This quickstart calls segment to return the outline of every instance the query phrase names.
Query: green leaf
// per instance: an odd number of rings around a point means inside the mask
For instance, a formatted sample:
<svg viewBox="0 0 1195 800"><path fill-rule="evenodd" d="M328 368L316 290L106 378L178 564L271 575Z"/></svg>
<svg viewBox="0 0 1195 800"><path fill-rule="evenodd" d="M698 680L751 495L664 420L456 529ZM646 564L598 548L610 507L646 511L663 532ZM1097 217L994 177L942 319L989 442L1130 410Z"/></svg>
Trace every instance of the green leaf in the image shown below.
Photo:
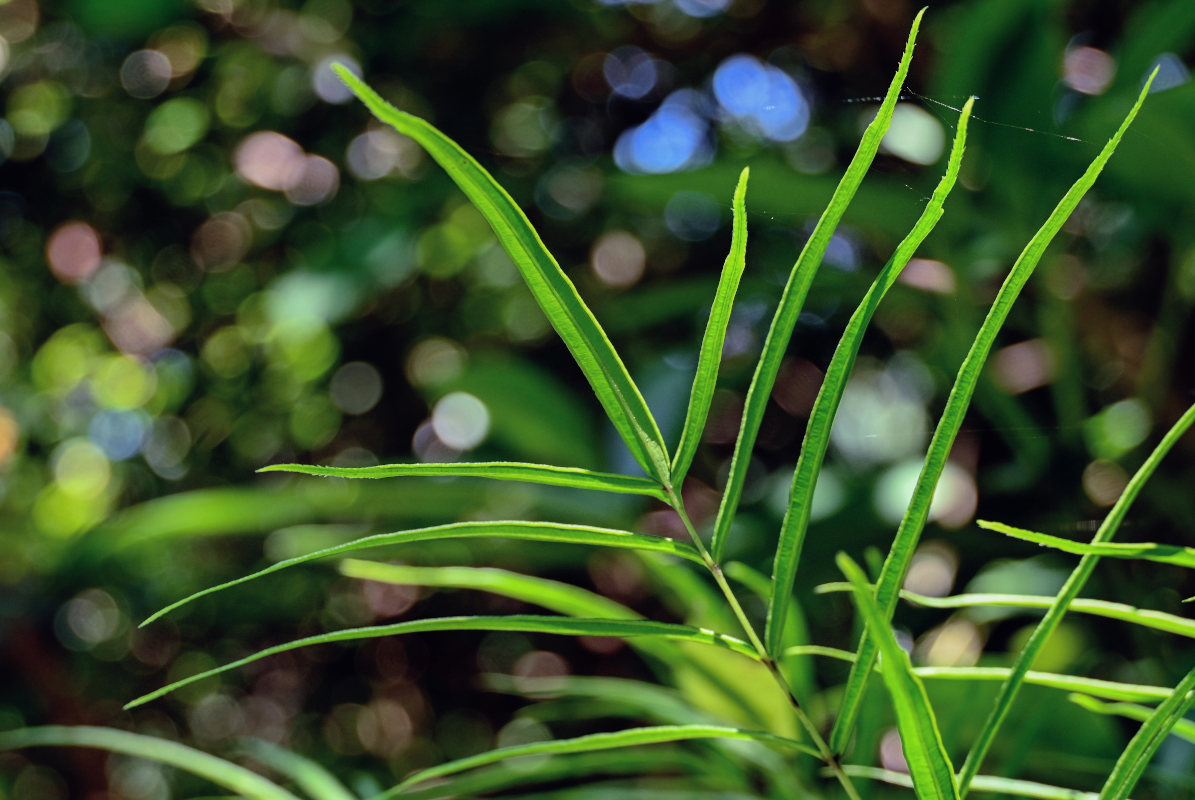
<svg viewBox="0 0 1195 800"><path fill-rule="evenodd" d="M1073 692L1078 692L1106 699L1143 702L1160 701L1169 695L1169 688L1142 684L1132 684L1085 677L1045 672L1028 671L1024 679L1026 683ZM965 681L1005 681L1013 671L1007 667L918 667L914 671L920 678Z"/></svg>
<svg viewBox="0 0 1195 800"><path fill-rule="evenodd" d="M671 468L672 482L678 486L682 483L696 453L712 402L723 351L724 341L733 303L745 264L747 230L746 225L745 198L749 169L743 168L733 196L733 218L731 247L723 266L700 349L698 363L680 439L675 452Z"/></svg>
<svg viewBox="0 0 1195 800"><path fill-rule="evenodd" d="M771 594L769 598L765 640L768 652L774 655L781 649L785 621L793 599L793 585L812 511L814 490L828 448L831 429L867 328L880 302L942 216L944 204L954 186L959 173L965 146L967 128L974 100L969 98L961 111L946 170L922 214L873 283L851 317L831 359L809 419L792 482L787 508L774 557Z"/></svg>
<svg viewBox="0 0 1195 800"><path fill-rule="evenodd" d="M0 732L0 751L37 746L56 746L94 748L147 759L172 766L201 777L251 800L300 800L295 795L254 772L235 764L181 744L156 737L147 736L109 728L85 726L42 726Z"/></svg>
<svg viewBox="0 0 1195 800"><path fill-rule="evenodd" d="M254 738L243 738L238 742L245 753L281 774L289 778L308 795L316 800L359 800L356 795L349 791L341 782L319 763L267 741Z"/></svg>
<svg viewBox="0 0 1195 800"><path fill-rule="evenodd" d="M876 600L885 620L890 619L902 584L928 516L936 487L968 408L981 372L997 336L1018 296L1050 244L1101 172L1140 109L1148 90L1148 82L1118 130L1085 172L1070 188L1020 254L1010 270L960 367L943 412L932 436L925 460L911 499L884 564L876 589ZM831 734L830 745L835 752L843 752L855 721L876 653L876 646L865 629L858 649L860 658L853 667L844 691L843 702ZM974 774L974 765L964 764L959 786L964 795L968 784L967 773Z"/></svg>
<svg viewBox="0 0 1195 800"><path fill-rule="evenodd" d="M1095 793L1087 792L1024 780L985 775L975 777L973 787L979 791L1045 800L1096 800ZM852 777L863 777L881 781L897 786L912 787L910 776L906 773L875 767L856 765L843 765L843 770Z"/></svg>
<svg viewBox="0 0 1195 800"><path fill-rule="evenodd" d="M1074 599L1070 605L1070 611L1128 622L1134 624L1195 639L1195 620L1151 609L1143 609L1122 603L1091 599ZM901 589L900 597L921 606L944 609L989 606L1001 606L1037 609L1047 609L1053 606L1055 596L1049 596L989 593L968 593L945 597L932 597ZM842 582L824 584L815 588L815 592L850 591L850 585Z"/></svg>
<svg viewBox="0 0 1195 800"><path fill-rule="evenodd" d="M377 547L448 538L499 538L605 546L668 553L702 564L702 559L692 546L669 539L624 531L581 526L539 522L496 521L454 523L407 531L374 535L281 561L256 572L200 591L169 605L155 613L141 623L142 627L197 599L299 564L336 555Z"/></svg>
<svg viewBox="0 0 1195 800"><path fill-rule="evenodd" d="M443 800L447 798L472 798L488 796L493 792L509 788L527 790L532 783L570 782L602 776L651 774L676 772L687 776L702 775L709 766L709 758L675 748L660 746L645 750L601 751L550 758L500 763L440 782L426 788L409 789L402 794L403 800Z"/></svg>
<svg viewBox="0 0 1195 800"><path fill-rule="evenodd" d="M1051 606L1021 649L1012 668L1012 672L1001 688L988 718L972 746L960 772L960 785L964 790L971 778L978 770L1020 688L1025 676L1037 656L1094 570L1100 557L1096 555L1084 555L1055 597ZM1135 500L1164 457L1195 422L1195 405L1192 405L1168 431L1131 479L1093 537L1092 544L1107 543L1113 538Z"/></svg>
<svg viewBox="0 0 1195 800"><path fill-rule="evenodd" d="M1127 800L1130 793L1140 779L1153 756L1162 743L1195 702L1195 669L1192 669L1182 680L1166 700L1159 705L1139 729L1121 755L1099 794L1099 800Z"/></svg>
<svg viewBox="0 0 1195 800"><path fill-rule="evenodd" d="M907 73L924 9L914 19L900 63L876 116L866 129L855 154L791 271L766 337L747 395L741 423L732 458L730 470L715 523L710 552L715 562L721 562L727 539L741 499L751 455L780 366L808 291L835 229L874 159L881 141L888 128Z"/></svg>
<svg viewBox="0 0 1195 800"><path fill-rule="evenodd" d="M1128 702L1105 702L1085 694L1075 693L1067 697L1070 701L1086 709L1099 714L1120 716L1146 723L1154 713L1156 709ZM1194 744L1195 744L1195 722L1187 719L1179 719L1170 733Z"/></svg>
<svg viewBox="0 0 1195 800"><path fill-rule="evenodd" d="M914 788L920 800L958 800L959 795L952 766L944 745L924 686L914 673L908 656L898 643L890 626L873 598L865 574L846 554L839 552L837 564L852 584L856 605L871 629L883 657L880 663L882 675L892 700L902 745Z"/></svg>
<svg viewBox="0 0 1195 800"><path fill-rule="evenodd" d="M760 731L749 731L731 727L707 725L669 725L636 728L615 732L591 734L569 739L544 741L496 749L449 762L414 773L392 789L378 796L375 800L399 796L410 786L423 781L456 773L518 756L590 753L595 751L686 740L715 738L722 739L748 739L786 746L804 752L816 755L816 751L797 741Z"/></svg>
<svg viewBox="0 0 1195 800"><path fill-rule="evenodd" d="M977 525L982 528L998 532L1010 537L1032 542L1036 544L1074 554L1145 560L1176 565L1195 569L1195 548L1151 543L1106 543L1088 544L991 521L977 520Z"/></svg>
<svg viewBox="0 0 1195 800"><path fill-rule="evenodd" d="M386 625L355 628L315 635L271 647L245 657L185 678L142 696L126 704L125 709L137 707L182 687L206 678L232 670L269 656L313 645L423 632L453 630L488 631L511 631L582 636L606 636L624 638L655 636L681 641L694 642L726 648L755 660L759 658L753 648L743 641L709 630L684 625L646 620L621 620L574 618L528 615L462 616L409 621Z"/></svg>
<svg viewBox="0 0 1195 800"><path fill-rule="evenodd" d="M257 472L285 472L327 477L338 477L360 479L377 479L397 477L473 477L517 481L618 493L643 495L666 501L667 497L659 484L645 478L598 472L582 469L539 464L509 462L459 463L432 463L394 464L365 467L336 467L293 464L275 464L261 468Z"/></svg>
<svg viewBox="0 0 1195 800"><path fill-rule="evenodd" d="M1063 674L1034 671L1026 672L1025 682L1050 688L1054 688L1112 700L1147 702L1163 700L1170 695L1170 690L1166 687L1118 682ZM1011 668L1003 667L914 667L913 672L919 679L990 682L1006 680L1011 673ZM848 662L856 662L856 653L836 648L813 645L797 645L786 648L782 653L787 656L822 656Z"/></svg>
<svg viewBox="0 0 1195 800"><path fill-rule="evenodd" d="M621 604L588 590L565 583L495 568L461 567L425 567L389 564L347 558L338 564L340 572L348 577L397 584L481 590L541 606L554 612L571 616L619 619L640 619L640 615Z"/></svg>
<svg viewBox="0 0 1195 800"><path fill-rule="evenodd" d="M332 67L349 88L378 119L418 142L457 184L490 225L498 239L520 271L533 296L578 363L611 421L644 471L664 485L670 485L667 449L656 423L637 388L599 323L514 200L476 160L427 121L396 109L341 64Z"/></svg>

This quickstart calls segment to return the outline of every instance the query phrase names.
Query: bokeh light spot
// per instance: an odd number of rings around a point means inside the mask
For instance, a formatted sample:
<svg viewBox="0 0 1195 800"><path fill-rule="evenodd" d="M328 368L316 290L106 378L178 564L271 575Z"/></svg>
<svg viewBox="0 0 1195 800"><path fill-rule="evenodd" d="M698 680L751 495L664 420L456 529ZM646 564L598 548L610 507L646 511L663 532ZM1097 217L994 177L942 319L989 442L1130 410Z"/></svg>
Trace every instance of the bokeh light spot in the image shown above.
<svg viewBox="0 0 1195 800"><path fill-rule="evenodd" d="M57 484L65 494L78 500L90 500L100 495L108 486L111 475L110 463L101 450L86 439L77 438L66 441L58 447L52 457L53 473Z"/></svg>
<svg viewBox="0 0 1195 800"><path fill-rule="evenodd" d="M594 273L606 284L615 288L626 288L635 284L643 275L646 262L646 254L642 244L635 236L624 231L615 231L605 234L599 238L592 248L590 262Z"/></svg>
<svg viewBox="0 0 1195 800"><path fill-rule="evenodd" d="M738 54L725 59L715 71L712 84L715 97L726 112L753 134L776 142L790 142L801 136L808 126L810 115L809 104L794 80L786 73L775 66L764 64L752 55Z"/></svg>
<svg viewBox="0 0 1195 800"><path fill-rule="evenodd" d="M673 194L666 204L664 211L665 222L668 228L677 238L690 242L704 241L716 232L721 223L722 213L719 205L715 198L706 193L686 190L682 190Z"/></svg>
<svg viewBox="0 0 1195 800"><path fill-rule="evenodd" d="M18 87L9 94L7 106L8 110L7 117L9 122L18 134L29 137L44 137L64 123L70 117L71 101L71 94L67 88L60 83L50 80L44 80Z"/></svg>
<svg viewBox="0 0 1195 800"><path fill-rule="evenodd" d="M314 205L327 201L336 194L339 186L339 170L331 161L321 156L309 155L303 160L302 169L294 183L285 189L285 195L290 202L301 206Z"/></svg>
<svg viewBox="0 0 1195 800"><path fill-rule="evenodd" d="M20 427L16 418L10 410L0 405L0 467L8 462L15 454L20 438Z"/></svg>
<svg viewBox="0 0 1195 800"><path fill-rule="evenodd" d="M381 398L383 387L381 375L377 369L368 363L357 361L344 364L334 373L330 385L330 395L337 408L347 414L364 414L373 408Z"/></svg>
<svg viewBox="0 0 1195 800"><path fill-rule="evenodd" d="M92 383L92 392L98 402L105 407L116 409L133 409L144 405L153 394L156 382L156 373L139 358L128 355L112 355L103 360L94 372Z"/></svg>
<svg viewBox="0 0 1195 800"><path fill-rule="evenodd" d="M686 14L700 18L709 18L725 12L730 6L732 0L674 0L676 7Z"/></svg>
<svg viewBox="0 0 1195 800"><path fill-rule="evenodd" d="M177 97L163 103L153 110L147 118L144 133L146 145L155 152L161 155L170 155L185 151L201 140L207 133L210 121L210 116L206 105L200 101L190 97Z"/></svg>
<svg viewBox="0 0 1195 800"><path fill-rule="evenodd" d="M656 86L658 71L654 59L640 48L632 46L625 46L616 49L607 55L603 63L603 75L614 93L630 99L642 99Z"/></svg>
<svg viewBox="0 0 1195 800"><path fill-rule="evenodd" d="M894 110L890 126L881 143L881 151L891 154L915 164L928 165L935 163L941 156L945 143L945 135L941 124L934 116L917 106L905 103L898 103ZM872 114L865 115L866 124L870 123Z"/></svg>
<svg viewBox="0 0 1195 800"><path fill-rule="evenodd" d="M1065 54L1063 67L1064 71L1063 80L1066 85L1078 92L1090 95L1102 94L1107 88L1116 72L1116 61L1105 51L1087 46L1070 48Z"/></svg>
<svg viewBox="0 0 1195 800"><path fill-rule="evenodd" d="M466 351L457 343L441 337L432 337L421 341L412 348L406 360L406 376L413 386L424 388L432 388L453 381L463 373L466 360Z"/></svg>
<svg viewBox="0 0 1195 800"><path fill-rule="evenodd" d="M343 64L352 74L361 77L361 66L351 57L344 55L334 55L322 59L312 70L312 88L318 97L327 102L337 104L343 104L349 101L353 96L350 90L331 68L334 63Z"/></svg>
<svg viewBox="0 0 1195 800"><path fill-rule="evenodd" d="M149 416L142 411L117 410L105 409L96 414L88 426L88 436L91 442L97 446L109 460L116 461L128 459L139 452L148 432L149 424Z"/></svg>
<svg viewBox="0 0 1195 800"><path fill-rule="evenodd" d="M151 49L137 50L126 57L120 69L120 81L122 86L129 95L138 99L149 99L157 96L167 89L173 73L171 61L164 53Z"/></svg>
<svg viewBox="0 0 1195 800"><path fill-rule="evenodd" d="M697 110L700 104L699 98L694 90L679 90L668 97L657 111L642 124L624 131L615 143L614 156L616 164L625 171L635 173L659 174L694 168L708 163L713 157L713 145L709 138L709 127L707 121Z"/></svg>
<svg viewBox="0 0 1195 800"><path fill-rule="evenodd" d="M1130 398L1115 403L1103 409L1085 423L1084 432L1090 452L1098 458L1115 459L1128 452L1143 442L1148 435L1152 425L1152 418L1148 407L1140 398Z"/></svg>
<svg viewBox="0 0 1195 800"><path fill-rule="evenodd" d="M60 281L70 284L78 283L92 276L100 266L102 253L100 237L96 230L86 223L77 221L63 224L51 233L46 245L46 258L52 272Z"/></svg>
<svg viewBox="0 0 1195 800"><path fill-rule="evenodd" d="M302 148L290 138L273 131L261 131L249 135L238 144L233 157L236 170L242 178L261 187L277 191L284 191L292 186L301 178L306 166L306 158Z"/></svg>
<svg viewBox="0 0 1195 800"><path fill-rule="evenodd" d="M431 421L436 436L445 444L458 451L466 451L474 448L484 440L489 431L490 419L488 410L482 401L473 395L465 392L452 392L440 399L434 406Z"/></svg>

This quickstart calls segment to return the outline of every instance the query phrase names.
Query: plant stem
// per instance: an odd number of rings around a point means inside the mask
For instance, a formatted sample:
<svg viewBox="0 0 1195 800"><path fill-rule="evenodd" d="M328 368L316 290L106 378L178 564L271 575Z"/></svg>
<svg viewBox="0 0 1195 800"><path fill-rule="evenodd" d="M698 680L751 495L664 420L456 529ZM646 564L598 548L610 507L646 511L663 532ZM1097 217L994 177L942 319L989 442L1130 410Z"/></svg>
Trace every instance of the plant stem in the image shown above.
<svg viewBox="0 0 1195 800"><path fill-rule="evenodd" d="M791 687L774 660L768 653L737 597L727 581L721 566L714 560L697 533L681 498L675 488L669 485L665 487L669 505L677 512L688 534L744 631L749 641L781 690L786 695L799 723L809 736L825 762L839 781L850 800L861 800L851 780L843 770L838 760L798 701Z"/></svg>

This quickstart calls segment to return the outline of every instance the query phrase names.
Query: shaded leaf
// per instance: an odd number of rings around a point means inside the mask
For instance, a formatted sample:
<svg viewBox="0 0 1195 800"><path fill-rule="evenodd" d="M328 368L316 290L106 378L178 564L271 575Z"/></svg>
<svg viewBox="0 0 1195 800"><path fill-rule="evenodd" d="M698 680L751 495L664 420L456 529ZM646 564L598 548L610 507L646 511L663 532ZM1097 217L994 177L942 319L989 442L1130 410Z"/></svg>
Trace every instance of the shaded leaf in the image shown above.
<svg viewBox="0 0 1195 800"><path fill-rule="evenodd" d="M184 678L127 703L125 709L137 707L189 684L232 670L272 655L314 645L423 632L453 630L488 631L511 631L583 636L607 636L625 638L644 636L656 636L723 647L754 659L759 658L753 648L740 640L712 631L683 625L645 620L619 620L574 618L528 615L503 616L462 616L409 621L387 625L354 628L316 635L274 646L226 664Z"/></svg>
<svg viewBox="0 0 1195 800"><path fill-rule="evenodd" d="M733 196L733 219L731 248L723 266L700 349L698 362L682 432L671 466L672 481L676 485L680 485L689 469L701 438L713 398L733 302L745 264L747 230L746 225L745 198L749 169L743 168Z"/></svg>
<svg viewBox="0 0 1195 800"><path fill-rule="evenodd" d="M914 673L908 656L896 640L895 635L876 604L863 571L845 553L839 553L837 563L852 585L856 605L870 627L883 657L880 663L882 675L893 703L902 746L916 793L921 800L958 800L959 795L952 766L941 737L936 719L923 684Z"/></svg>
<svg viewBox="0 0 1195 800"><path fill-rule="evenodd" d="M703 564L694 547L669 539L610 529L537 522L496 521L454 523L407 531L374 535L281 561L256 572L194 593L161 609L142 622L142 627L199 598L239 585L292 566L327 557L377 547L439 539L462 538L497 538L606 546L668 553Z"/></svg>
<svg viewBox="0 0 1195 800"><path fill-rule="evenodd" d="M254 772L238 765L184 745L156 737L142 735L110 728L86 726L42 726L0 732L0 751L28 747L52 746L93 748L143 758L172 766L201 777L251 800L300 800L295 795Z"/></svg>
<svg viewBox="0 0 1195 800"><path fill-rule="evenodd" d="M319 476L364 479L377 479L399 477L471 477L518 481L627 494L638 494L666 500L666 496L659 484L644 478L597 472L578 468L511 462L457 463L426 463L381 465L366 467L340 467L294 464L275 464L261 468L257 472L285 472Z"/></svg>

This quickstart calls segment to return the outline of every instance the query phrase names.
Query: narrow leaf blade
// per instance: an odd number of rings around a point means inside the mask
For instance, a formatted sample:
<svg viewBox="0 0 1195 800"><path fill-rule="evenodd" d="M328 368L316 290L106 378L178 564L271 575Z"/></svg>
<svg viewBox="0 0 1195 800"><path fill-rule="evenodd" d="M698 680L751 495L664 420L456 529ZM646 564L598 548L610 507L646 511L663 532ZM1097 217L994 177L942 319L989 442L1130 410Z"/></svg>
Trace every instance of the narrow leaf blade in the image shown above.
<svg viewBox="0 0 1195 800"><path fill-rule="evenodd" d="M1096 800L1096 794L1032 781L996 776L981 775L975 777L973 787L985 792L1031 798L1038 800ZM897 786L912 788L912 782L908 774L882 768L859 765L843 765L843 769L849 776L867 778L881 781Z"/></svg>
<svg viewBox="0 0 1195 800"><path fill-rule="evenodd" d="M570 616L621 619L640 619L640 615L623 605L601 595L570 584L495 568L481 567L425 567L390 564L354 559L345 559L339 563L339 571L347 577L404 585L452 588L486 591L513 599L538 605L554 612Z"/></svg>
<svg viewBox="0 0 1195 800"><path fill-rule="evenodd" d="M724 263L700 349L696 372L680 440L677 446L671 467L672 479L675 485L680 485L688 471L697 450L713 398L732 306L745 265L747 233L746 223L745 200L749 169L743 168L734 193L732 207L732 240L730 250Z"/></svg>
<svg viewBox="0 0 1195 800"><path fill-rule="evenodd" d="M1153 756L1166 738L1195 702L1195 669L1191 669L1166 700L1158 706L1137 732L1122 753L1099 795L1099 800L1127 800L1129 794L1140 779Z"/></svg>
<svg viewBox="0 0 1195 800"><path fill-rule="evenodd" d="M364 467L341 467L295 464L275 464L261 468L257 472L284 472L326 477L340 477L354 479L379 479L399 477L469 477L528 482L617 493L649 496L663 501L667 499L660 485L654 481L639 477L597 472L584 469L515 462L459 462L455 463L431 463L393 464Z"/></svg>
<svg viewBox="0 0 1195 800"><path fill-rule="evenodd" d="M710 630L684 625L646 620L620 620L575 618L529 615L510 615L506 616L464 616L416 620L386 625L355 628L315 635L271 647L245 657L185 678L142 696L126 704L125 709L137 707L189 684L241 667L272 655L314 645L424 632L454 630L483 631L510 631L581 636L605 636L623 638L654 636L721 647L756 660L759 658L753 648L743 641Z"/></svg>
<svg viewBox="0 0 1195 800"><path fill-rule="evenodd" d="M176 742L110 728L86 726L42 726L0 732L0 751L37 746L59 746L93 748L143 758L169 765L201 777L251 800L300 800L295 795L254 772L238 765Z"/></svg>
<svg viewBox="0 0 1195 800"><path fill-rule="evenodd" d="M591 545L667 553L701 564L703 560L692 546L670 539L618 530L540 522L496 521L492 522L462 522L392 533L378 534L281 561L251 574L196 592L159 610L141 623L142 627L175 610L200 598L296 565L332 556L378 547L438 539L463 538L496 538Z"/></svg>
<svg viewBox="0 0 1195 800"><path fill-rule="evenodd" d="M490 225L501 244L520 271L533 296L582 369L600 403L638 462L649 475L664 484L669 484L669 464L664 440L638 389L599 323L514 200L477 161L430 123L393 107L357 76L338 63L332 67L349 88L377 118L418 142L457 184Z"/></svg>
<svg viewBox="0 0 1195 800"><path fill-rule="evenodd" d="M1123 603L1085 598L1075 598L1070 605L1071 611L1125 622L1190 638L1195 638L1195 620L1161 611L1140 608ZM901 589L901 598L921 606L941 609L983 607L1016 607L1030 609L1050 609L1055 601L1054 595L1028 595L993 593L968 593L944 597L932 597ZM815 588L815 592L820 593L839 591L850 591L850 585L844 582L824 584Z"/></svg>
<svg viewBox="0 0 1195 800"><path fill-rule="evenodd" d="M359 800L359 798L347 789L335 776L319 763L263 739L251 738L243 738L239 743L244 752L279 773L289 778L308 795L315 800Z"/></svg>
<svg viewBox="0 0 1195 800"><path fill-rule="evenodd" d="M831 359L811 413L794 474L787 508L774 558L771 594L769 600L765 639L768 652L774 655L781 649L785 620L793 600L792 593L797 568L812 512L814 489L828 448L831 429L867 327L880 302L943 214L943 206L957 180L965 147L967 128L974 100L970 97L961 111L946 170L922 214L873 283L850 319Z"/></svg>
<svg viewBox="0 0 1195 800"><path fill-rule="evenodd" d="M721 561L728 535L741 499L751 455L781 363L811 284L835 229L874 159L882 139L888 128L907 73L924 9L914 19L898 69L875 117L864 132L859 146L829 202L792 269L772 321L748 391L728 477L715 523L710 552L716 562Z"/></svg>
<svg viewBox="0 0 1195 800"><path fill-rule="evenodd" d="M1195 548L1151 543L1116 543L1112 542L1091 544L1028 530L997 522L976 520L979 527L1046 547L1073 554L1145 560L1191 568L1195 568Z"/></svg>
<svg viewBox="0 0 1195 800"><path fill-rule="evenodd" d="M759 731L749 731L731 727L710 725L665 725L644 727L614 732L590 734L569 739L552 740L500 748L449 762L417 772L377 799L399 796L406 788L417 783L520 756L588 753L603 750L696 739L746 739L784 745L816 756L816 751L794 740Z"/></svg>
<svg viewBox="0 0 1195 800"><path fill-rule="evenodd" d="M924 686L914 673L908 656L900 646L872 596L865 574L847 555L840 553L836 561L853 586L855 603L873 631L875 639L882 653L881 671L895 710L898 730L915 791L920 800L958 800L959 796L952 766L944 745Z"/></svg>
<svg viewBox="0 0 1195 800"><path fill-rule="evenodd" d="M1012 704L1030 667L1095 569L1099 559L1098 555L1084 555L1055 597L1051 606L1021 649L1012 667L1011 673L998 693L989 716L972 746L960 772L960 785L965 790L971 778L978 770ZM1092 544L1107 543L1113 538L1141 490L1167 454L1195 422L1195 405L1192 405L1169 430L1133 476L1093 537Z"/></svg>
<svg viewBox="0 0 1195 800"><path fill-rule="evenodd" d="M1075 693L1067 697L1070 701L1088 710L1099 714L1121 716L1141 722L1147 722L1155 712L1154 708L1127 702L1105 702L1084 694ZM1195 722L1188 719L1179 719L1170 733L1195 745Z"/></svg>
<svg viewBox="0 0 1195 800"><path fill-rule="evenodd" d="M1045 251L1101 172L1141 107L1149 87L1148 83L1117 131L1080 178L1073 184L1023 250L1011 268L961 365L944 410L932 436L925 460L911 499L884 564L876 589L876 599L885 620L890 619L896 603L898 593L927 520L935 490L969 406L981 372L997 336L1018 296L1035 269ZM876 655L876 645L865 630L859 649L860 657L849 675L842 706L831 735L830 746L836 753L844 750L859 710L864 688ZM964 794L969 781L966 775L975 771L965 763L959 787Z"/></svg>

